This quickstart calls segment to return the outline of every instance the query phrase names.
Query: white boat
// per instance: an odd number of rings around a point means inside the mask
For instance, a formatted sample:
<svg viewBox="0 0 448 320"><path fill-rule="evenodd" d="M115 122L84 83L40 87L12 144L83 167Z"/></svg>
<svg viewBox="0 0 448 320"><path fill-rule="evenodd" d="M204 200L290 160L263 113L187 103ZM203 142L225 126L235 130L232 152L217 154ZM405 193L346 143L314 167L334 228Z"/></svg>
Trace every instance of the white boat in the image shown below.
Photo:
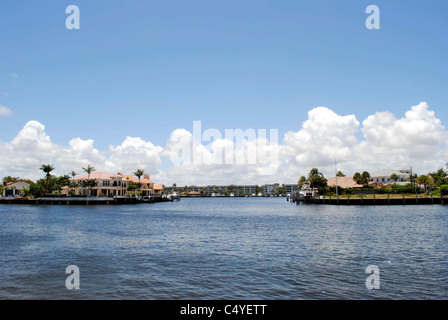
<svg viewBox="0 0 448 320"><path fill-rule="evenodd" d="M169 199L174 200L180 200L180 194L179 194L176 192L173 193L169 195L168 196Z"/></svg>
<svg viewBox="0 0 448 320"><path fill-rule="evenodd" d="M312 198L316 196L317 194L317 190L312 188L311 188L309 184L303 184L302 187L299 192L299 197L302 198Z"/></svg>

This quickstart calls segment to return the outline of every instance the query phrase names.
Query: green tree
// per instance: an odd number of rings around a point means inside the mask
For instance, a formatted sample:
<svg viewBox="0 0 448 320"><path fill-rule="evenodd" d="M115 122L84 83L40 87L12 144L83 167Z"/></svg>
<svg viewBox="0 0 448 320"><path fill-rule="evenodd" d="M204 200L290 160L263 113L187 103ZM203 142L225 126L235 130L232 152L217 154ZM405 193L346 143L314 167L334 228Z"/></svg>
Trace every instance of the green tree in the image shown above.
<svg viewBox="0 0 448 320"><path fill-rule="evenodd" d="M138 170L134 171L134 175L138 178L139 182L138 184L140 192L141 192L141 178L144 174L144 170L142 169L136 169Z"/></svg>
<svg viewBox="0 0 448 320"><path fill-rule="evenodd" d="M431 176L425 175L420 175L416 180L417 184L422 185L424 186L424 190L427 191L427 186L430 185L434 185L434 181Z"/></svg>
<svg viewBox="0 0 448 320"><path fill-rule="evenodd" d="M448 173L442 168L441 168L435 172L428 174L433 178L434 184L437 187L441 187L439 186L444 185L448 184L448 179L447 177Z"/></svg>
<svg viewBox="0 0 448 320"><path fill-rule="evenodd" d="M41 170L46 174L46 179L47 181L45 193L46 191L46 194L49 190L49 180L51 175L50 173L55 169L52 165L48 164L45 164L41 166L40 169Z"/></svg>
<svg viewBox="0 0 448 320"><path fill-rule="evenodd" d="M319 190L321 190L327 186L327 180L321 172L319 172L317 168L312 168L314 169L311 169L308 176L308 180L311 188L316 188Z"/></svg>
<svg viewBox="0 0 448 320"><path fill-rule="evenodd" d="M361 174L358 172L355 173L353 177L353 179L357 184L362 185L365 187L367 187L369 183L370 179L370 175L369 172L365 171Z"/></svg>
<svg viewBox="0 0 448 320"><path fill-rule="evenodd" d="M90 174L96 170L95 167L94 167L89 164L86 168L83 167L82 169L88 174L88 178L90 181Z"/></svg>
<svg viewBox="0 0 448 320"><path fill-rule="evenodd" d="M30 191L30 187L26 187L21 190L21 191L25 197L27 197L31 195Z"/></svg>
<svg viewBox="0 0 448 320"><path fill-rule="evenodd" d="M37 183L30 185L29 189L29 193L32 197L37 198L42 197L45 191L45 187L40 184Z"/></svg>
<svg viewBox="0 0 448 320"><path fill-rule="evenodd" d="M298 188L301 189L303 185L307 180L305 176L301 176L299 180L298 181Z"/></svg>
<svg viewBox="0 0 448 320"><path fill-rule="evenodd" d="M15 177L7 176L2 179L3 184L5 187L8 183L12 182L16 182L21 179L19 177Z"/></svg>
<svg viewBox="0 0 448 320"><path fill-rule="evenodd" d="M344 177L347 176L343 173L341 172L343 171L338 171L337 174L338 177Z"/></svg>
<svg viewBox="0 0 448 320"><path fill-rule="evenodd" d="M57 177L54 182L54 187L57 191L58 189L58 193L61 193L61 189L66 186L69 186L70 184L70 179L69 175L62 175L64 176Z"/></svg>
<svg viewBox="0 0 448 320"><path fill-rule="evenodd" d="M362 183L361 184L362 180L362 177L360 173L358 172L356 172L353 177L353 180L357 183L355 184L361 185Z"/></svg>
<svg viewBox="0 0 448 320"><path fill-rule="evenodd" d="M361 174L361 181L363 186L366 187L367 187L370 181L371 176L370 176L369 172L365 171Z"/></svg>
<svg viewBox="0 0 448 320"><path fill-rule="evenodd" d="M96 184L96 179L91 180L90 177L91 173L95 171L96 170L95 167L94 167L89 164L86 168L83 167L82 169L88 174L88 178L87 181L84 182L83 185L88 187L89 193L88 195L90 198L91 194L91 188L95 186Z"/></svg>
<svg viewBox="0 0 448 320"><path fill-rule="evenodd" d="M72 183L70 185L69 191L71 192L70 188L76 188L75 180L74 179L77 174L73 169L70 174L72 177Z"/></svg>
<svg viewBox="0 0 448 320"><path fill-rule="evenodd" d="M129 185L128 186L127 191L131 192L135 192L135 190L139 189L139 188L138 184L135 183L131 181L129 181Z"/></svg>

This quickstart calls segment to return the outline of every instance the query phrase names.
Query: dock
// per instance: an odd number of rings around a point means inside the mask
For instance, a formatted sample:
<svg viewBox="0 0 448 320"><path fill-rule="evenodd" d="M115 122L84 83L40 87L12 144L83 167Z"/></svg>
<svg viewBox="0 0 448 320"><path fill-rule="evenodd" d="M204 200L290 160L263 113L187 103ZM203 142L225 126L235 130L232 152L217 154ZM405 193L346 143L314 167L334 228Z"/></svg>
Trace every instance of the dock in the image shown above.
<svg viewBox="0 0 448 320"><path fill-rule="evenodd" d="M160 195L155 195L146 198L124 197L105 198L89 197L60 197L58 198L44 197L36 199L26 198L14 198L12 197L0 198L0 204L17 205L85 205L89 206L106 205L128 205L146 203L172 202L175 199Z"/></svg>
<svg viewBox="0 0 448 320"><path fill-rule="evenodd" d="M448 204L448 197L444 197L422 196L417 194L414 196L407 196L403 195L399 197L388 194L387 197L376 197L375 193L372 197L363 197L363 194L359 197L350 197L350 194L346 197L329 196L321 195L322 196L304 197L300 196L299 192L294 192L286 199L292 203L300 204L298 203L330 205L369 205L373 206L378 205L423 205Z"/></svg>

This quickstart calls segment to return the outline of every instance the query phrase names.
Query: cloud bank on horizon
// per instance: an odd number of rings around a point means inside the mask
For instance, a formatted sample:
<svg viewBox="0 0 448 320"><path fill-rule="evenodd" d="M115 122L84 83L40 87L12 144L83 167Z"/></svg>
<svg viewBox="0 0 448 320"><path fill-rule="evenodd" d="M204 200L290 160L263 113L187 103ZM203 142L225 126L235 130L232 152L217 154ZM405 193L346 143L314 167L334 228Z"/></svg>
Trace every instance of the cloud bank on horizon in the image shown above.
<svg viewBox="0 0 448 320"><path fill-rule="evenodd" d="M317 167L328 177L334 176L334 164L337 159L338 169L349 175L357 171L374 171L384 168L393 168L397 169L413 167L416 173L427 173L444 166L448 157L447 139L448 132L425 101L408 109L402 119L387 111L374 113L361 122L353 115L340 115L326 107L316 107L308 112L308 118L298 131L288 131L279 144L267 142L263 144L267 151L278 154L279 165L274 172L266 167L266 163L247 164L247 155L244 151L259 140L244 140L245 149L236 152L235 158L246 164L216 164L216 158L221 156L220 148L235 147L235 142L225 139L214 140L207 147L201 144L193 146L204 161L201 165L188 162L172 163L169 156L178 141L183 139L192 140L192 133L185 129L174 129L164 148L137 137L126 137L121 144L102 151L95 148L93 139L72 138L66 146L55 144L46 133L44 124L30 120L11 142L0 141L0 176L12 175L35 180L42 177L39 167L43 164L50 163L56 167L55 174L67 174L73 170L81 174L82 168L89 164L94 166L98 171L131 173L140 167L149 173L155 182L168 185L175 183L179 185L236 184L295 183L299 177L308 173L311 168Z"/></svg>

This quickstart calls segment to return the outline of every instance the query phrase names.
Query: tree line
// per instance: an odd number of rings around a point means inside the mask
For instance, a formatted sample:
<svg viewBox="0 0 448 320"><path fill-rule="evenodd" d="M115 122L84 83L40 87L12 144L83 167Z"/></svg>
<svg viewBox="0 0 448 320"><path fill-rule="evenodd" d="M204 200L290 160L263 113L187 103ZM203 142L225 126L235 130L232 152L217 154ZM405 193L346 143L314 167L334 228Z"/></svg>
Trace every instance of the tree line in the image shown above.
<svg viewBox="0 0 448 320"><path fill-rule="evenodd" d="M420 186L424 186L422 191L432 191L436 189L447 190L448 193L448 172L443 168L441 168L436 171L426 174L419 175L415 174L410 175L406 182L408 183L403 186L399 186L397 183L400 178L400 176L394 173L388 178L394 182L392 185L392 190L402 187L407 189L412 188L413 192L420 188ZM328 187L328 181L320 171L316 168L312 168L307 177L301 176L297 183L299 188L306 184L307 185L314 189L318 189L320 193L326 193L334 189ZM363 171L362 173L358 172L355 173L352 178L356 184L361 185L365 188L375 189L369 185L372 177L368 171ZM337 172L337 177L345 177L346 175L340 171ZM376 190L382 187L377 187Z"/></svg>
<svg viewBox="0 0 448 320"><path fill-rule="evenodd" d="M90 175L97 170L93 166L89 165L81 169L88 175L87 179L81 180L77 180L73 179L79 174L72 170L69 174L57 176L51 174L56 168L50 164L43 164L39 169L46 175L42 178L34 182L28 179L22 179L19 177L7 176L2 179L3 187L12 182L16 182L20 180L27 182L30 186L21 191L26 196L30 196L37 198L44 196L61 194L62 188L67 187L69 195L74 195L76 188L84 188L88 190L88 196L91 196L91 190L98 185L97 179L91 179ZM144 169L138 169L132 173L140 180L138 184L131 181L128 184L127 190L137 196L137 191L141 191L141 178L144 174Z"/></svg>

